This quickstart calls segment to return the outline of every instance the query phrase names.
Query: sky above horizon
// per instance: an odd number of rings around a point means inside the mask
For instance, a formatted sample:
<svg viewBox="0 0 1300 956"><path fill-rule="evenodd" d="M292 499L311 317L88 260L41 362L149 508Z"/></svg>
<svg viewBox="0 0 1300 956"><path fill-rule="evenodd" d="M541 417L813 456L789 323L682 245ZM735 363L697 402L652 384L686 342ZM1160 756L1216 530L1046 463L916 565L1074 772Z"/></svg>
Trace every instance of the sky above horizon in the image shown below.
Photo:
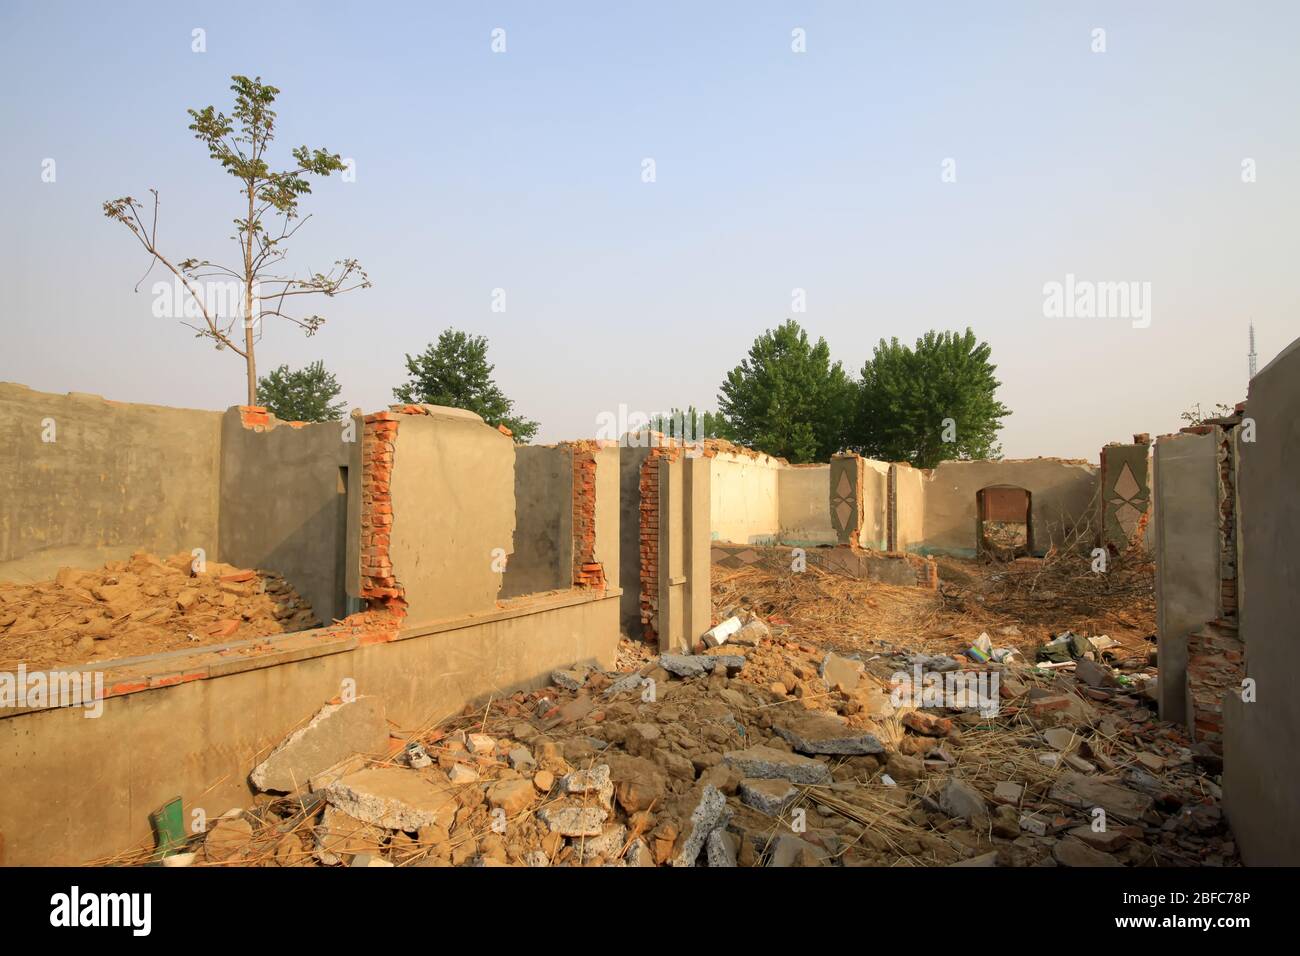
<svg viewBox="0 0 1300 956"><path fill-rule="evenodd" d="M371 410L390 404L405 363L449 326L488 337L498 382L524 415L542 423L537 442L595 436L602 414L716 406L718 386L762 332L794 317L855 375L881 338L911 342L929 329L971 329L990 344L1009 417L1000 436L1005 455L1095 458L1103 443L1178 430L1181 411L1246 397L1248 322L1255 325L1260 369L1300 334L1295 225L1300 219L1300 60L1294 54L1300 9L1295 3L992 4L678 3L437 3L380 7L338 3L81 5L0 2L0 194L4 198L0 378L49 392L93 392L115 400L215 409L244 402L244 364L153 312L148 256L122 226L103 218L103 200L160 190L159 246L179 257L234 261L230 221L240 213L236 186L188 131L187 107L231 108L230 75L258 75L281 89L275 158L303 142L355 161L355 181L316 181L286 265L303 273L355 256L375 285L320 304L326 323L314 338L269 319L258 352L259 371L320 360L339 377L348 404ZM1048 315L1046 284L1136 283L1148 316ZM492 50L495 29L505 30L505 53Z"/></svg>

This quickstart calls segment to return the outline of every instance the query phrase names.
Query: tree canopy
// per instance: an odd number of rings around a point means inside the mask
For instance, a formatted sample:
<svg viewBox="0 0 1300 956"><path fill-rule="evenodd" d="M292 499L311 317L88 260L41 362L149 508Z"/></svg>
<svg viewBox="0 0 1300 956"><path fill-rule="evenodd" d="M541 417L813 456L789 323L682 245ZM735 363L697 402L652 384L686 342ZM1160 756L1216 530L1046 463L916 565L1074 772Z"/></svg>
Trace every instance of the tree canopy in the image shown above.
<svg viewBox="0 0 1300 956"><path fill-rule="evenodd" d="M945 459L1000 457L1001 449L995 440L1002 421L1011 412L995 398L1000 383L995 376L996 366L989 361L991 349L968 329L963 333L930 331L916 341L916 348L909 348L894 338L887 343L882 339L863 367L859 389L858 414L851 444L867 456L890 461L907 461L917 467L932 468Z"/></svg>
<svg viewBox="0 0 1300 956"><path fill-rule="evenodd" d="M855 386L838 362L831 363L829 345L820 337L814 345L797 322L790 319L774 330L769 330L755 340L746 359L728 373L719 393L719 409L726 419L728 436L737 442L796 463L825 460L842 448L853 414Z"/></svg>
<svg viewBox="0 0 1300 956"><path fill-rule="evenodd" d="M346 401L334 401L342 390L333 374L327 371L321 361L316 361L300 369L292 370L284 363L258 381L257 402L283 421L323 422L340 420L346 408Z"/></svg>
<svg viewBox="0 0 1300 956"><path fill-rule="evenodd" d="M517 442L526 443L535 436L540 424L515 414L513 403L493 381L494 366L487 361L488 342L485 338L449 328L441 333L436 343L431 343L418 355L405 355L409 381L393 389L394 396L401 402L415 404L431 404L462 408L475 412L491 425L503 425L511 431Z"/></svg>

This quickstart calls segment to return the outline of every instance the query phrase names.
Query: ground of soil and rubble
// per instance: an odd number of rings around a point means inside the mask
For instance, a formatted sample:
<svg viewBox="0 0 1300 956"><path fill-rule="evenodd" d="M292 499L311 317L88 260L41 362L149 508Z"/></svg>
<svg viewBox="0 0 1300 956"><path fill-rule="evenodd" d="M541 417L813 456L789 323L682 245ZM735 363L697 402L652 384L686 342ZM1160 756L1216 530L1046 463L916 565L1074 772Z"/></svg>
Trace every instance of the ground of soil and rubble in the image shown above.
<svg viewBox="0 0 1300 956"><path fill-rule="evenodd" d="M139 551L126 560L111 562L98 569L61 568L54 581L32 584L0 584L0 669L10 670L22 664L30 670L68 667L291 632L320 626L307 602L278 574L209 561L196 571L190 552L162 558Z"/></svg>
<svg viewBox="0 0 1300 956"><path fill-rule="evenodd" d="M1101 578L1071 559L1051 556L1007 565L945 561L940 591L890 587L819 572L791 575L751 568L714 574L716 619L738 618L744 626L720 645L692 655L659 655L640 642L623 641L616 671L558 670L547 689L516 693L426 728L394 729L374 697L330 704L249 770L258 796L252 811L233 811L168 853L166 865L541 866L553 865L866 866L1136 866L1237 865L1235 849L1219 808L1221 757L1153 715L1151 566L1129 558ZM893 706L898 673L998 675L997 709ZM1068 629L1075 636L1062 660L1036 664L1037 647ZM978 660L964 653L972 644L993 649L1003 662ZM145 850L106 862L146 862L162 854Z"/></svg>

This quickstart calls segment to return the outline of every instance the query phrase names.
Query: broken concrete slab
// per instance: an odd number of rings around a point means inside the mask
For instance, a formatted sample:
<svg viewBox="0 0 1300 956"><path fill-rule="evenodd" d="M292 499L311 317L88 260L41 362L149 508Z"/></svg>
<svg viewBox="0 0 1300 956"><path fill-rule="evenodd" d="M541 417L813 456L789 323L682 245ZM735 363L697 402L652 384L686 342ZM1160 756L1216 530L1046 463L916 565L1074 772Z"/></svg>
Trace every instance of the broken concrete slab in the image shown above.
<svg viewBox="0 0 1300 956"><path fill-rule="evenodd" d="M599 807L580 807L557 805L550 805L539 810L536 815L552 832L568 837L595 837L601 834L609 812Z"/></svg>
<svg viewBox="0 0 1300 956"><path fill-rule="evenodd" d="M1054 784L1049 793L1051 798L1081 809L1089 810L1094 807L1102 807L1108 815L1113 815L1126 820L1137 820L1153 808L1154 802L1150 796L1138 793L1101 778L1088 777L1068 771Z"/></svg>
<svg viewBox="0 0 1300 956"><path fill-rule="evenodd" d="M1060 865L1070 867L1119 867L1123 865L1110 854L1094 849L1074 837L1070 836L1056 842L1053 848L1053 857Z"/></svg>
<svg viewBox="0 0 1300 956"><path fill-rule="evenodd" d="M327 806L320 821L314 829L314 855L321 862L327 865L346 863L355 855L363 853L373 853L389 835L389 830L360 820L332 806Z"/></svg>
<svg viewBox="0 0 1300 956"><path fill-rule="evenodd" d="M757 745L743 750L723 753L723 762L746 777L769 778L780 777L796 783L815 784L829 780L831 771L825 763L809 757L789 753L764 745Z"/></svg>
<svg viewBox="0 0 1300 956"><path fill-rule="evenodd" d="M706 842L706 859L708 867L738 867L739 838L720 826L709 833Z"/></svg>
<svg viewBox="0 0 1300 956"><path fill-rule="evenodd" d="M689 830L673 858L671 862L674 867L693 867L709 835L712 831L725 824L730 817L725 795L714 786L706 784L699 793L699 800L690 816L689 823Z"/></svg>
<svg viewBox="0 0 1300 956"><path fill-rule="evenodd" d="M950 816L964 819L976 826L982 827L988 822L988 811L983 796L970 785L954 777L950 777L942 790L938 801L941 809Z"/></svg>
<svg viewBox="0 0 1300 956"><path fill-rule="evenodd" d="M995 803L1013 807L1018 806L1023 796L1025 789L1023 784L1011 781L1000 781L995 786L992 798Z"/></svg>
<svg viewBox="0 0 1300 956"><path fill-rule="evenodd" d="M773 721L773 730L800 752L806 754L849 755L865 755L882 753L885 749L882 743L872 734L850 728L847 722L840 718L824 715L806 714L779 718Z"/></svg>
<svg viewBox="0 0 1300 956"><path fill-rule="evenodd" d="M1078 739L1072 731L1066 728L1054 727L1044 731L1043 736L1048 745L1058 751L1063 752L1071 749Z"/></svg>
<svg viewBox="0 0 1300 956"><path fill-rule="evenodd" d="M602 764L589 769L574 771L561 779L561 786L567 794L595 794L601 805L606 808L611 808L615 788L612 782L610 765Z"/></svg>
<svg viewBox="0 0 1300 956"><path fill-rule="evenodd" d="M326 799L331 805L357 819L383 828L418 831L421 826L451 825L458 804L449 781L435 770L413 771L395 767L377 767L354 773L335 782L325 791Z"/></svg>
<svg viewBox="0 0 1300 956"><path fill-rule="evenodd" d="M389 735L383 700L374 696L361 696L349 702L326 705L305 725L289 735L250 773L250 781L257 790L290 793L305 788L312 777L358 754L380 755L386 752Z"/></svg>
<svg viewBox="0 0 1300 956"><path fill-rule="evenodd" d="M626 841L627 829L624 824L605 824L597 835L583 838L576 844L579 848L579 859L585 863L602 856L609 860L614 860Z"/></svg>
<svg viewBox="0 0 1300 956"><path fill-rule="evenodd" d="M705 655L683 655L666 653L659 656L659 666L671 674L684 678L697 677L711 672L716 668L725 668L727 673L737 672L744 667L745 659L742 655Z"/></svg>
<svg viewBox="0 0 1300 956"><path fill-rule="evenodd" d="M589 673L585 670L574 669L570 670L556 670L551 673L551 683L563 690L574 692L581 690L586 683Z"/></svg>
<svg viewBox="0 0 1300 956"><path fill-rule="evenodd" d="M770 816L778 816L798 798L800 790L793 783L783 778L743 778L737 786L737 793L742 803Z"/></svg>

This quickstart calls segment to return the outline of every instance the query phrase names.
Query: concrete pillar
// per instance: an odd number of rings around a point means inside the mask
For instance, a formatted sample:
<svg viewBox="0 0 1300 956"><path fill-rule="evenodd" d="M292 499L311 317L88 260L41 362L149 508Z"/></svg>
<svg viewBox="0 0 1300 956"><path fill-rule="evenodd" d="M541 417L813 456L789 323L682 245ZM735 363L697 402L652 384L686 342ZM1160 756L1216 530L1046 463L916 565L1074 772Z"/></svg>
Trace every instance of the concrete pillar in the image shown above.
<svg viewBox="0 0 1300 956"><path fill-rule="evenodd" d="M660 651L676 653L689 653L689 644L686 634L686 536L684 526L684 466L679 456L674 461L665 455L658 460L659 476L659 508L658 587L657 630Z"/></svg>
<svg viewBox="0 0 1300 956"><path fill-rule="evenodd" d="M621 587L621 502L620 449L615 445L608 445L600 448L595 455L597 464L595 497L596 560L603 565L605 580L609 588Z"/></svg>
<svg viewBox="0 0 1300 956"><path fill-rule="evenodd" d="M684 461L683 498L686 591L685 608L685 636L688 644L692 646L711 625L711 535L710 531L711 475L711 459L702 456L692 457L688 454Z"/></svg>
<svg viewBox="0 0 1300 956"><path fill-rule="evenodd" d="M1219 483L1217 449L1221 437L1217 428L1209 435L1179 433L1157 439L1154 462L1156 587L1160 718L1175 722L1186 723L1187 636L1220 615Z"/></svg>

